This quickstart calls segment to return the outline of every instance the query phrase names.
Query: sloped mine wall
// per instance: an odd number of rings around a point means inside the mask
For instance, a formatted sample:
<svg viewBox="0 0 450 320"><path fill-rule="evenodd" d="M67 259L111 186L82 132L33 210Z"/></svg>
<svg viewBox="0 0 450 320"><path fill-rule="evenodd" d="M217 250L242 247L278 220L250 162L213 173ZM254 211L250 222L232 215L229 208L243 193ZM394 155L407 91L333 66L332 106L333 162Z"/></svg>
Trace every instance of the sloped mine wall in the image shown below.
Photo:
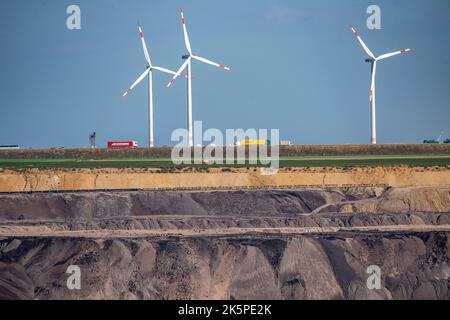
<svg viewBox="0 0 450 320"><path fill-rule="evenodd" d="M449 258L449 233L418 233L397 235L317 236L263 237L247 239L215 238L111 240L79 239L6 239L0 241L0 299L450 299L448 280L450 275ZM68 290L66 286L67 277L66 270L69 265L79 265L81 270L81 290ZM378 265L381 270L381 288L369 290L366 284L368 276L366 270L369 265Z"/></svg>

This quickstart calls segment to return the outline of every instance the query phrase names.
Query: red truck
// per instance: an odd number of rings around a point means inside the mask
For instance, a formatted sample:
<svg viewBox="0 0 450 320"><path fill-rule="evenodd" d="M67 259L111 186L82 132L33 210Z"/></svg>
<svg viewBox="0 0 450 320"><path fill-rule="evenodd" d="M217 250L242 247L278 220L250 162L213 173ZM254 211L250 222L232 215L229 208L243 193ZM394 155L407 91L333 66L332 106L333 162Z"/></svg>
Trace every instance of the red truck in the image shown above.
<svg viewBox="0 0 450 320"><path fill-rule="evenodd" d="M131 148L138 147L138 143L135 141L109 141L108 144L108 148Z"/></svg>

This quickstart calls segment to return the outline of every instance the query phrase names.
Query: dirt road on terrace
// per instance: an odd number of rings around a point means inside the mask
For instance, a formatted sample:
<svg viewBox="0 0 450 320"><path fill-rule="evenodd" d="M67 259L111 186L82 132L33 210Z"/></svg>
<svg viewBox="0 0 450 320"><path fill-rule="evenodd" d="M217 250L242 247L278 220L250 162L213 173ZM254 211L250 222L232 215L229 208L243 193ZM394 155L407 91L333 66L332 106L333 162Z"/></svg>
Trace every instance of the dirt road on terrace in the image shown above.
<svg viewBox="0 0 450 320"><path fill-rule="evenodd" d="M275 234L280 235L333 234L354 232L363 233L382 233L431 232L450 232L450 224L444 225L406 225L366 227L315 227L293 228L286 227L276 228L239 228L217 229L187 230L86 230L69 231L47 226L4 226L0 227L0 237L23 238L80 238L93 239L136 238L159 237L201 237L234 236L247 234L258 235L266 235Z"/></svg>

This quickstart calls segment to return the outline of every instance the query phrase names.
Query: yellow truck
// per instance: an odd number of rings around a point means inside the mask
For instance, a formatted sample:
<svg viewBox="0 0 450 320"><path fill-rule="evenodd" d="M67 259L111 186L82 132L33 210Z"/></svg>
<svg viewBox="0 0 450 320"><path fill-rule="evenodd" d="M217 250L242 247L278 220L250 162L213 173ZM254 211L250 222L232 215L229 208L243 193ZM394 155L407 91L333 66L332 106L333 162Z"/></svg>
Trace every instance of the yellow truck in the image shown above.
<svg viewBox="0 0 450 320"><path fill-rule="evenodd" d="M270 140L255 140L245 139L240 141L240 145L270 145Z"/></svg>

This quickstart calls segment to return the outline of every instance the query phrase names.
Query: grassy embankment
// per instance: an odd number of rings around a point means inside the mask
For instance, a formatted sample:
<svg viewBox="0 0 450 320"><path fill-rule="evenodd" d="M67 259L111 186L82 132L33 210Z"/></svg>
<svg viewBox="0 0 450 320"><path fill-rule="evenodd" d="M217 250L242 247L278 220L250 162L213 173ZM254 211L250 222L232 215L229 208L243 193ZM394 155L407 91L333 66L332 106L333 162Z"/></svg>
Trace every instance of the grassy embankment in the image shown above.
<svg viewBox="0 0 450 320"><path fill-rule="evenodd" d="M403 165L424 167L437 166L450 166L450 155L370 155L348 156L316 156L294 157L280 157L280 167L340 167L363 166L384 166ZM0 159L0 168L16 169L31 168L138 168L172 168L176 167L172 162L170 158L111 158L107 159ZM253 164L215 165L210 165L205 163L196 165L183 165L184 167L188 166L201 167L233 167L262 166Z"/></svg>

